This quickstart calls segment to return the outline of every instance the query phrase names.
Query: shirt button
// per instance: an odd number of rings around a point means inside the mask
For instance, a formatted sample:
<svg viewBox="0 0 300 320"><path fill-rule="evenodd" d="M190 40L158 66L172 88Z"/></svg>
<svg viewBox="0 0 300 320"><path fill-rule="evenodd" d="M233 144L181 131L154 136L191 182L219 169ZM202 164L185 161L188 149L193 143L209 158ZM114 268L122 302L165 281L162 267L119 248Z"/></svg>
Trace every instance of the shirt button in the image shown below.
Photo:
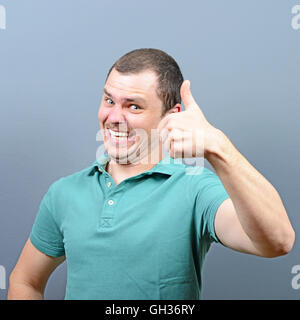
<svg viewBox="0 0 300 320"><path fill-rule="evenodd" d="M111 186L111 182L108 182L107 185L107 187L110 187Z"/></svg>
<svg viewBox="0 0 300 320"><path fill-rule="evenodd" d="M114 203L114 201L113 200L109 200L108 203L109 205L113 205Z"/></svg>

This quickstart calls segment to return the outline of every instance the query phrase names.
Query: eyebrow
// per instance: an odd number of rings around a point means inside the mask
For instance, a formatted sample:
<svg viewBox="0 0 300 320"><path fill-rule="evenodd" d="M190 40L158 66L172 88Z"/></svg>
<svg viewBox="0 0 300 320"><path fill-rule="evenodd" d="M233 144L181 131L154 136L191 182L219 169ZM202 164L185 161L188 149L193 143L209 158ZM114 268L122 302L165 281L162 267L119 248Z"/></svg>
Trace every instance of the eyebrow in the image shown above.
<svg viewBox="0 0 300 320"><path fill-rule="evenodd" d="M143 104L146 104L146 101L142 98L138 96L132 96L130 97L126 97L121 100L123 100L127 102L139 102ZM114 99L113 95L110 93L104 88L103 91L107 96L113 99Z"/></svg>

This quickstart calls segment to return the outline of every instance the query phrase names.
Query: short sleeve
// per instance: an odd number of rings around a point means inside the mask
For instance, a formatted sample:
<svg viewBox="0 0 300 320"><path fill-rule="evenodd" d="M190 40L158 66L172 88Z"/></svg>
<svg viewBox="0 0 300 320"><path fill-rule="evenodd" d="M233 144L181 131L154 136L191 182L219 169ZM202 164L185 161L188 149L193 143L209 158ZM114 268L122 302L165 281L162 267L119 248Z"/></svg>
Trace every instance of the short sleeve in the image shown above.
<svg viewBox="0 0 300 320"><path fill-rule="evenodd" d="M200 177L201 177L198 184L198 191L196 201L196 206L197 214L200 215L199 232L200 237L207 237L212 242L220 242L215 233L214 222L217 211L219 207L229 196L224 187L221 181L217 175L212 171L206 168L205 167Z"/></svg>
<svg viewBox="0 0 300 320"><path fill-rule="evenodd" d="M51 193L51 186L48 191L44 196L40 204L39 210L35 219L30 235L30 239L33 245L40 251L50 256L57 257L65 255L63 240L63 236L57 223L55 220L54 215L53 209L51 205L52 204Z"/></svg>

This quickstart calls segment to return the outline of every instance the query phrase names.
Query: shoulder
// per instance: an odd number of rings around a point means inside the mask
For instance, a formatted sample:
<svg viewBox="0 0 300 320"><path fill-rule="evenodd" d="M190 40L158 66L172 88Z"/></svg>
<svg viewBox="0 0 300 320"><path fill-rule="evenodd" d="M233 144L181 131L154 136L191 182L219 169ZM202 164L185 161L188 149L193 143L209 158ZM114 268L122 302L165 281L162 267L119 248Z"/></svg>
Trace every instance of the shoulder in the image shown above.
<svg viewBox="0 0 300 320"><path fill-rule="evenodd" d="M198 162L195 160L193 164L188 164L182 157L177 159L173 159L172 158L170 162L166 162L167 166L164 167L168 168L165 171L167 170L178 179L190 184L195 185L206 183L210 180L215 180L219 181L219 177L217 175L214 171L210 169L205 167L203 161Z"/></svg>
<svg viewBox="0 0 300 320"><path fill-rule="evenodd" d="M52 197L60 197L73 192L79 192L83 189L87 187L86 186L91 180L93 175L92 174L95 166L93 165L90 166L79 171L78 171L66 176L64 176L58 179L51 184L48 191Z"/></svg>
<svg viewBox="0 0 300 320"><path fill-rule="evenodd" d="M189 200L193 200L200 194L211 188L213 186L222 186L221 182L217 174L212 170L204 166L204 163L194 165L190 165L183 161L179 164L171 166L172 169L174 169L173 176L173 182L176 181L181 187L181 193L187 193Z"/></svg>
<svg viewBox="0 0 300 320"><path fill-rule="evenodd" d="M215 172L208 168L203 165L205 164L199 165L195 165L195 166L184 164L184 179L189 183L194 186L197 185L204 185L211 182L212 181L220 181L219 178Z"/></svg>

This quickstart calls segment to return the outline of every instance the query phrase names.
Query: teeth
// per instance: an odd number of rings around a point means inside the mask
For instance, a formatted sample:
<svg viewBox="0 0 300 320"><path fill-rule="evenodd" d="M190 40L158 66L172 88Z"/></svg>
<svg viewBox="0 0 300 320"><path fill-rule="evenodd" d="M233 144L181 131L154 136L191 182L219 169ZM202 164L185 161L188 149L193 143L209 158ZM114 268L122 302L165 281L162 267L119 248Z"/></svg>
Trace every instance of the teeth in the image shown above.
<svg viewBox="0 0 300 320"><path fill-rule="evenodd" d="M109 129L109 131L111 135L111 136L118 137L127 137L128 135L128 133L120 132L116 132L112 130Z"/></svg>

